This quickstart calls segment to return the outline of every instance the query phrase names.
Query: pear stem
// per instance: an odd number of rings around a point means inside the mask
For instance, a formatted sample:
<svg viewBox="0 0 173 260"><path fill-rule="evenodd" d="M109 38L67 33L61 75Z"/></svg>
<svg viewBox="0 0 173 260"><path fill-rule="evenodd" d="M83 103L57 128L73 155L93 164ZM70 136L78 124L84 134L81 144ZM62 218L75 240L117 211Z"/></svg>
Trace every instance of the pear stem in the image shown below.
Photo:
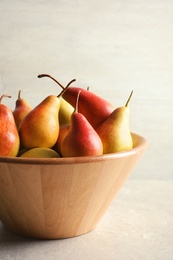
<svg viewBox="0 0 173 260"><path fill-rule="evenodd" d="M0 97L0 104L2 100L5 96L6 97L11 98L11 96L4 94Z"/></svg>
<svg viewBox="0 0 173 260"><path fill-rule="evenodd" d="M77 80L75 79L71 80L66 86L67 87L65 87L55 79L55 78L48 74L42 74L38 75L38 78L47 77L49 77L50 78L57 83L63 90L61 92L57 97L58 97L62 96L68 87L75 81Z"/></svg>
<svg viewBox="0 0 173 260"><path fill-rule="evenodd" d="M18 99L21 99L21 90L19 90L18 95Z"/></svg>
<svg viewBox="0 0 173 260"><path fill-rule="evenodd" d="M62 96L69 86L75 81L77 80L75 79L72 80L67 84L65 88L63 88L63 90L61 92L57 97L58 97Z"/></svg>
<svg viewBox="0 0 173 260"><path fill-rule="evenodd" d="M132 96L133 92L132 90L130 94L130 95L125 105L125 107L127 107Z"/></svg>
<svg viewBox="0 0 173 260"><path fill-rule="evenodd" d="M75 113L78 113L78 108L79 102L79 98L81 91L82 90L79 90L76 101Z"/></svg>
<svg viewBox="0 0 173 260"><path fill-rule="evenodd" d="M47 77L49 77L50 78L57 83L63 90L64 88L64 86L55 79L55 78L48 74L42 74L38 75L38 78Z"/></svg>

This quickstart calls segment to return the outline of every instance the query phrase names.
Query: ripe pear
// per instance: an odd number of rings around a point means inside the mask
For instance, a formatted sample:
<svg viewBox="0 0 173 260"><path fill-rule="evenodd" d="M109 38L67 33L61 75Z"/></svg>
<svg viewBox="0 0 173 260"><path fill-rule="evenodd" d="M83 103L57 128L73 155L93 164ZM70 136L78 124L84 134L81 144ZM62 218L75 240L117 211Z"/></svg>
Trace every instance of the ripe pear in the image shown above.
<svg viewBox="0 0 173 260"><path fill-rule="evenodd" d="M72 114L74 110L74 108L65 100L61 97L60 98L60 103L59 118L59 124L61 125L65 125L70 123L70 119Z"/></svg>
<svg viewBox="0 0 173 260"><path fill-rule="evenodd" d="M75 108L77 96L78 96L79 91L81 91L80 95L80 99L81 101L78 108L78 112L83 114L89 122L93 127L95 129L112 113L115 108L111 103L99 96L90 91L83 88L75 87L69 87L69 86L74 80L71 81L65 88L54 78L48 74L42 74L37 77L41 78L44 77L48 77L55 81L55 82L63 88L62 97Z"/></svg>
<svg viewBox="0 0 173 260"><path fill-rule="evenodd" d="M26 115L21 122L19 128L19 133L22 147L29 148L29 149L37 147L44 147L49 148L53 147L57 140L59 132L59 122L58 117L60 106L60 101L59 97L52 95L51 95L47 97L39 104Z"/></svg>
<svg viewBox="0 0 173 260"><path fill-rule="evenodd" d="M48 77L55 81L59 86L63 89L59 96L60 100L59 118L59 125L62 126L60 125L65 125L70 123L71 114L72 114L74 110L73 106L70 105L66 100L62 98L62 95L67 88L71 85L71 83L75 81L75 79L71 80L67 85L66 87L62 87L64 86L58 81L54 78L48 74L42 74L38 75L38 78Z"/></svg>
<svg viewBox="0 0 173 260"><path fill-rule="evenodd" d="M61 152L63 157L67 157L86 156L93 156L102 155L103 151L103 147L102 142L100 138L94 129L85 117L85 116L78 112L77 107L78 109L78 104L79 94L78 94L76 107L71 117L70 127L69 131L63 141L61 145Z"/></svg>
<svg viewBox="0 0 173 260"><path fill-rule="evenodd" d="M68 132L70 128L70 124L62 124L64 125L60 125L59 131L59 135L57 141L54 146L53 149L57 152L62 156L61 149L61 145Z"/></svg>
<svg viewBox="0 0 173 260"><path fill-rule="evenodd" d="M32 109L28 102L25 99L21 98L21 90L19 90L18 96L18 100L17 98L15 105L15 108L13 112L13 114L16 124L17 128L19 128L20 123L22 120Z"/></svg>
<svg viewBox="0 0 173 260"><path fill-rule="evenodd" d="M80 88L74 87L70 87L66 89L67 90L63 93L62 97L73 106L75 105L75 100L77 96L77 94L81 89L80 99L81 101L78 109L79 113L82 113L93 127L95 129L112 113L115 108L113 105L106 100L90 91Z"/></svg>
<svg viewBox="0 0 173 260"><path fill-rule="evenodd" d="M30 149L22 154L20 157L31 158L58 158L60 157L58 153L52 149L48 148L44 148L45 147L41 148L34 148Z"/></svg>
<svg viewBox="0 0 173 260"><path fill-rule="evenodd" d="M125 106L115 109L111 114L96 130L100 137L102 141L103 145L103 153L105 154L125 151L133 148L133 143L131 134L130 129L129 120L130 122L129 113L129 109L128 104L132 95L133 92L131 92L130 96Z"/></svg>
<svg viewBox="0 0 173 260"><path fill-rule="evenodd" d="M5 156L16 157L18 153L20 145L20 141L18 132L13 115L12 111L6 105L2 104L1 105L2 98L7 97L12 97L7 95L2 95L0 98L0 156Z"/></svg>

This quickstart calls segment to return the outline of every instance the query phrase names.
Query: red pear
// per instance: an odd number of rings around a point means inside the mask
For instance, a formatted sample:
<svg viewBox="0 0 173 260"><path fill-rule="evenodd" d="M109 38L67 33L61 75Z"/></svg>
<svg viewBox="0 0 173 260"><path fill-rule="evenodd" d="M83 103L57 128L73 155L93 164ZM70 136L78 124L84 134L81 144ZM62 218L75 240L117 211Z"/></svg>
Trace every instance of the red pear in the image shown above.
<svg viewBox="0 0 173 260"><path fill-rule="evenodd" d="M52 79L53 80L64 89L62 96L65 100L75 108L77 98L79 91L81 91L80 96L80 103L78 108L78 112L84 115L89 122L93 127L94 129L98 127L113 111L115 108L111 103L99 96L90 91L83 88L75 87L68 87L64 88L57 80L48 74L42 74L38 76L40 78L44 77L48 77Z"/></svg>
<svg viewBox="0 0 173 260"><path fill-rule="evenodd" d="M12 96L3 95L0 99L0 156L9 156L13 157L17 156L19 149L20 145L20 141L17 128L15 123L12 111L8 107L1 103L3 97L10 97Z"/></svg>
<svg viewBox="0 0 173 260"><path fill-rule="evenodd" d="M78 109L79 113L83 114L89 122L95 129L112 113L115 108L115 107L106 100L97 95L92 92L91 91L80 88L74 87L68 87L62 96L65 100L73 106L75 106L75 101L77 97L79 90L81 90L79 107Z"/></svg>
<svg viewBox="0 0 173 260"><path fill-rule="evenodd" d="M61 152L63 157L67 157L86 156L93 156L102 155L103 151L103 147L102 142L98 134L97 133L85 117L85 116L78 112L77 108L76 108L71 117L70 127L69 131L63 141L61 147ZM77 105L79 96L78 94L77 101Z"/></svg>

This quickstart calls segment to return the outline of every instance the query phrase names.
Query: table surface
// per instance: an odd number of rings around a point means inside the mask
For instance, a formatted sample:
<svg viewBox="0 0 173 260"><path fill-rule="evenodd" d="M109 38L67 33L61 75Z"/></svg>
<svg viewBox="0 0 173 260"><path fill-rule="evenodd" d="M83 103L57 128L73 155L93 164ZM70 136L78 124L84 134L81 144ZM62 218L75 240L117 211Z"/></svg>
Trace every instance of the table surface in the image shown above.
<svg viewBox="0 0 173 260"><path fill-rule="evenodd" d="M0 259L19 259L59 259L63 260L92 259L144 260L173 259L173 165L172 161L173 155L172 149L173 139L173 104L172 100L173 90L173 0L99 0L93 1L73 0L60 1L32 0L28 1L18 0L0 0L0 7L0 93L11 95L11 99L3 100L13 110L19 89L23 90L22 95L33 107L49 94L58 94L60 90L50 79L38 79L37 75L41 73L49 73L65 85L72 79L76 78L76 86L89 87L92 91L104 97L116 106L123 106L133 88L134 92L130 105L130 126L132 131L142 135L149 141L149 147L105 215L95 230L85 235L71 239L44 241L25 239L14 235L5 230L0 221Z"/></svg>
<svg viewBox="0 0 173 260"><path fill-rule="evenodd" d="M49 260L59 259L63 260L70 259L78 260L83 259L103 260L108 259L113 260L117 259L140 260L152 259L163 260L172 260L173 250L173 205L172 201L173 195L173 181L166 181L128 180L96 228L91 232L81 236L68 239L44 241L21 238L10 233L0 224L0 259L6 260L15 259L25 259L30 260L35 259L51 259Z"/></svg>

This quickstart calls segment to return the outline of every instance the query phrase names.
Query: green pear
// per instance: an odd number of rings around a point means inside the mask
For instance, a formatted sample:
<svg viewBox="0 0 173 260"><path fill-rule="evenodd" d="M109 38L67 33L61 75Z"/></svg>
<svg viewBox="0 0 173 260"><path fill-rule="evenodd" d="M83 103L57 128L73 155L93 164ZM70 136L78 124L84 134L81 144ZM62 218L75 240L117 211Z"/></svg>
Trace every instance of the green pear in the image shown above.
<svg viewBox="0 0 173 260"><path fill-rule="evenodd" d="M67 157L86 156L93 156L102 155L103 151L103 147L102 142L98 134L97 133L85 117L85 116L80 113L78 113L78 102L79 96L78 94L76 107L71 117L70 128L61 145L61 152L63 157Z"/></svg>
<svg viewBox="0 0 173 260"><path fill-rule="evenodd" d="M21 90L19 90L18 96L18 100L17 98L15 105L15 108L13 112L13 114L16 124L17 128L19 128L20 123L22 120L32 109L28 102L25 99L21 98Z"/></svg>
<svg viewBox="0 0 173 260"><path fill-rule="evenodd" d="M21 155L20 157L31 158L58 158L60 157L58 153L52 149L48 148L44 148L44 147L42 148L34 148L30 149L22 154Z"/></svg>
<svg viewBox="0 0 173 260"><path fill-rule="evenodd" d="M49 148L53 147L57 140L59 132L59 121L58 117L60 106L60 101L59 97L52 95L51 95L47 97L39 104L26 115L21 122L19 128L19 133L22 147L29 148L29 149L37 147L44 147Z"/></svg>
<svg viewBox="0 0 173 260"><path fill-rule="evenodd" d="M18 153L20 145L20 141L18 132L13 115L12 111L8 107L3 104L1 104L2 98L7 97L12 97L7 95L2 95L0 98L0 156L3 156L16 157Z"/></svg>
<svg viewBox="0 0 173 260"><path fill-rule="evenodd" d="M61 125L65 125L70 123L71 116L74 110L74 108L65 100L61 97L60 98L60 103L59 118L59 124Z"/></svg>
<svg viewBox="0 0 173 260"><path fill-rule="evenodd" d="M102 141L103 145L103 153L105 154L119 152L125 151L133 148L133 144L132 137L131 135L129 121L130 123L129 109L128 104L132 95L132 91L127 102L125 106L115 109L110 115L96 130Z"/></svg>

